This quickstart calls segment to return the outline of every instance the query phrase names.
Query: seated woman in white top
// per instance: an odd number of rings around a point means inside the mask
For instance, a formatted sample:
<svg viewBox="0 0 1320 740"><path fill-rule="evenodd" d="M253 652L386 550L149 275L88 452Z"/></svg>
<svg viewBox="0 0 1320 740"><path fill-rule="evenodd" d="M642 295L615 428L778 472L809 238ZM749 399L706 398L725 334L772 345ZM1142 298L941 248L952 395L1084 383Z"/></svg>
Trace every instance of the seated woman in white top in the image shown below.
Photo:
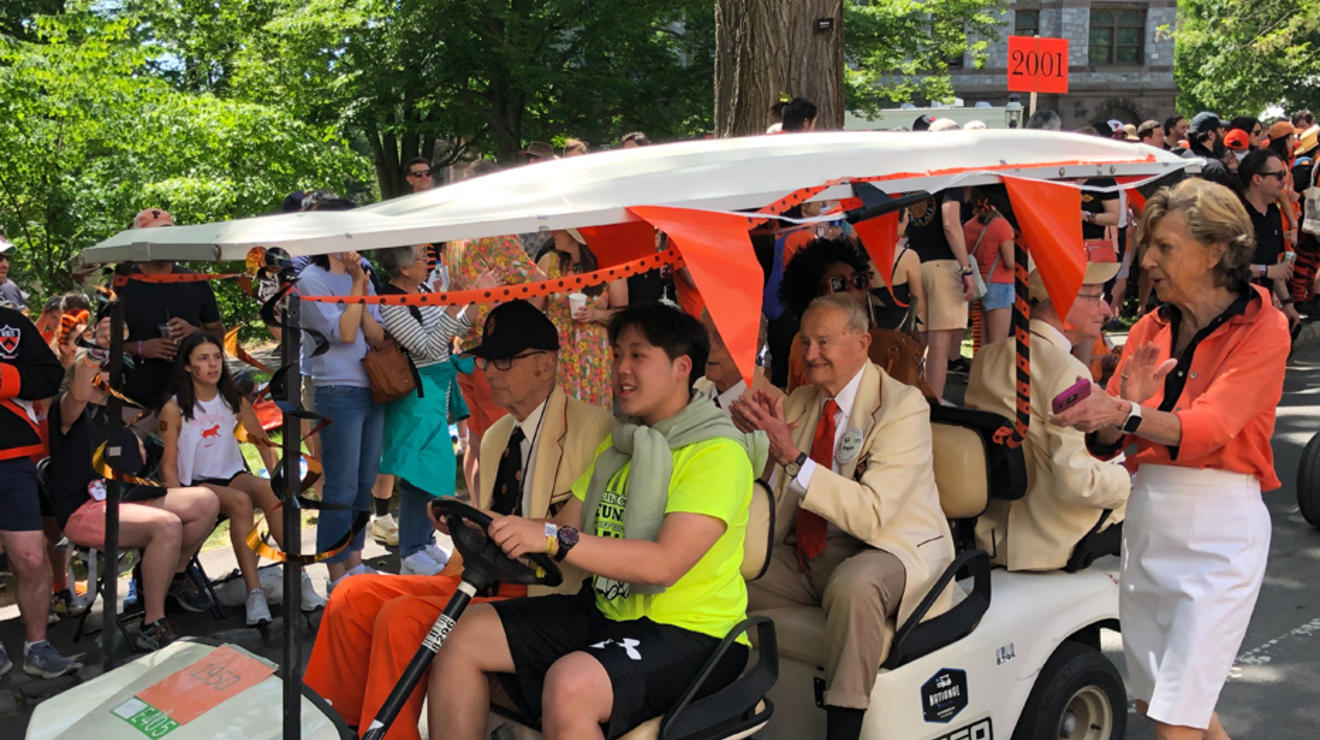
<svg viewBox="0 0 1320 740"><path fill-rule="evenodd" d="M248 594L245 605L247 625L254 626L272 620L257 574L258 556L245 542L254 525L253 504L265 511L270 531L283 549L282 513L270 482L248 473L234 430L240 422L251 438L268 441L249 401L240 394L225 365L223 348L215 337L200 332L183 339L176 355L174 373L175 394L160 410L160 432L165 448L160 467L160 477L168 486L201 485L214 491L219 501L221 513L230 519L230 538ZM324 603L303 572L303 608L314 608Z"/></svg>

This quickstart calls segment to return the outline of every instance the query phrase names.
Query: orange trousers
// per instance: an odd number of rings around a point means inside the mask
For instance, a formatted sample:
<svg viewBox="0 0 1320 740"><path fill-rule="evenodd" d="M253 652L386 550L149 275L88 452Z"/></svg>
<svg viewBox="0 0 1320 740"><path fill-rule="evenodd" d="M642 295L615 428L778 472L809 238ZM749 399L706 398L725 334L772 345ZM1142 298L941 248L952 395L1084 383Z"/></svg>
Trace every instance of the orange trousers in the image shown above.
<svg viewBox="0 0 1320 740"><path fill-rule="evenodd" d="M349 577L336 586L325 610L304 677L305 684L329 701L346 722L364 732L383 704L462 579L454 575L420 576L364 575ZM414 690L386 735L389 740L419 740L419 720L427 682L422 680ZM472 603L526 596L526 586L501 584L496 598L475 598Z"/></svg>

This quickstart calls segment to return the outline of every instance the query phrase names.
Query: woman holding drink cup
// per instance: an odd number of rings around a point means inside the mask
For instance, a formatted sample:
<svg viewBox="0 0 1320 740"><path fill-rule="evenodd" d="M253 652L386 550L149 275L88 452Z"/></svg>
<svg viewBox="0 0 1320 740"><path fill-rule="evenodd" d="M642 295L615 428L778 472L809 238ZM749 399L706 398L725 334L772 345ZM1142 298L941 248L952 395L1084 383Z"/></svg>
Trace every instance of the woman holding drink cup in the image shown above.
<svg viewBox="0 0 1320 740"><path fill-rule="evenodd" d="M566 392L578 399L610 410L612 404L609 375L612 359L606 326L612 314L628 304L627 279L616 279L600 285L585 287L580 292L549 296L541 307L557 327L560 337L560 382ZM552 247L538 257L538 266L551 280L573 274L588 273L599 269L597 259L576 229L554 231Z"/></svg>

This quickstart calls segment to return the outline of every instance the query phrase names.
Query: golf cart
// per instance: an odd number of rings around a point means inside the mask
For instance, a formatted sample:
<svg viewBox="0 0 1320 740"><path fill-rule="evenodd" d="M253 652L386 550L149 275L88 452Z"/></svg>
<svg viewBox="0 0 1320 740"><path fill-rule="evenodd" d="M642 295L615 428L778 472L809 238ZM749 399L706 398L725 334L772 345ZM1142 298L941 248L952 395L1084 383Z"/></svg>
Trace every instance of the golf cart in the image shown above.
<svg viewBox="0 0 1320 740"><path fill-rule="evenodd" d="M88 263L157 260L231 262L250 258L281 269L274 247L296 256L578 227L604 267L592 276L429 297L431 304L542 295L667 264L682 265L745 376L753 370L762 276L747 233L805 200L842 201L877 266L892 265L893 243L868 226L896 219L898 195L1001 182L1026 195L1016 204L1049 292L1062 297L1080 286L1082 258L1069 252L1047 213L1080 198L1075 186L1051 181L1116 176L1129 187L1177 174L1196 163L1152 148L1083 136L1035 131L979 131L930 134L818 133L688 142L596 154L510 170L351 211L297 213L209 224L123 232L82 253ZM1014 486L999 486L1003 440L986 429L1004 427L1005 419L934 413L937 478L945 511L958 525L960 554L939 583L957 582L964 595L951 611L925 619L931 604L923 603L909 623L888 626L893 646L877 682L863 734L868 738L987 738L1020 732L1022 737L1118 737L1125 706L1121 684L1096 649L1098 630L1116 620L1117 590L1111 575L1092 569L1076 573L1016 574L990 570L988 556L971 548L969 524L992 496L1013 496ZM143 734L137 724L104 721L129 699L143 703L157 733L169 721L174 738L275 734L282 715L282 737L327 736L345 730L333 711L302 688L302 625L285 619L283 667L254 683L225 681L228 694L200 711L159 707L147 701L188 678L191 664L245 665L234 649L187 642L138 659L45 702L33 713L28 737L53 737L86 721ZM704 701L694 687L680 706L635 730L629 738L818 737L825 717L819 708L821 610L803 607L750 615L757 660L740 681ZM281 372L275 396L285 410L283 480L298 480L298 312L304 297L292 292L284 304ZM297 613L301 564L294 548L285 564L285 610ZM508 737L535 731L496 709L491 729ZM766 547L745 547L749 560L765 556L774 526L767 513L756 516ZM296 547L298 517L286 516L285 541ZM654 253L654 229L669 234L668 252ZM300 506L290 486L278 486L286 507ZM707 710L718 703L736 716L712 718ZM759 575L753 562L745 562L745 576ZM838 220L838 213L805 221Z"/></svg>

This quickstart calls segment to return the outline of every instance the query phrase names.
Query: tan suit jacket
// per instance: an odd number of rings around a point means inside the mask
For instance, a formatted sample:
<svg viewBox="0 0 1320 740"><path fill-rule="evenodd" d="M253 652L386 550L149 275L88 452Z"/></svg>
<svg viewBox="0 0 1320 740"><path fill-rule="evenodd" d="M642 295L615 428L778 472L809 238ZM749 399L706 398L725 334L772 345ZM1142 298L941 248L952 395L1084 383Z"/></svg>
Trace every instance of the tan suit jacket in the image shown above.
<svg viewBox="0 0 1320 740"><path fill-rule="evenodd" d="M904 566L906 581L897 616L901 626L954 556L952 537L940 504L933 471L929 406L921 392L888 376L877 366L868 362L848 419L848 428L858 428L864 437L860 451L836 473L824 466L817 466L802 498L790 488L790 478L781 465L776 467L776 542L785 542L791 533L799 504L867 544L895 555ZM816 385L805 385L791 392L785 408L787 422L799 424L792 434L798 449L808 450L826 397ZM927 617L936 616L952 606L952 590L947 588Z"/></svg>
<svg viewBox="0 0 1320 740"><path fill-rule="evenodd" d="M1078 541L1099 522L1104 509L1112 509L1101 530L1123 519L1131 479L1123 465L1098 460L1087 451L1082 431L1048 423L1053 398L1075 383L1079 377L1091 377L1088 368L1071 354L1044 321L1031 321L1030 361L1032 411L1028 435L1023 445L1029 485L1024 497L1016 501L991 501L985 513L978 519L976 531L978 546L991 553L993 562L1015 570L1052 570L1064 567ZM965 400L966 406L1011 417L1015 415L1015 346L1012 338L981 348L972 365Z"/></svg>
<svg viewBox="0 0 1320 740"><path fill-rule="evenodd" d="M529 510L522 513L529 518L547 518L551 505L560 506L570 495L571 485L592 465L597 447L609 432L613 423L613 416L603 408L570 397L557 385L549 396L538 439L530 479ZM480 453L480 478L478 506L488 510L493 500L493 490L500 457L507 446L516 422L512 414L506 414L494 423L483 436ZM581 573L561 563L564 574L564 585L559 590L576 591L582 580Z"/></svg>

